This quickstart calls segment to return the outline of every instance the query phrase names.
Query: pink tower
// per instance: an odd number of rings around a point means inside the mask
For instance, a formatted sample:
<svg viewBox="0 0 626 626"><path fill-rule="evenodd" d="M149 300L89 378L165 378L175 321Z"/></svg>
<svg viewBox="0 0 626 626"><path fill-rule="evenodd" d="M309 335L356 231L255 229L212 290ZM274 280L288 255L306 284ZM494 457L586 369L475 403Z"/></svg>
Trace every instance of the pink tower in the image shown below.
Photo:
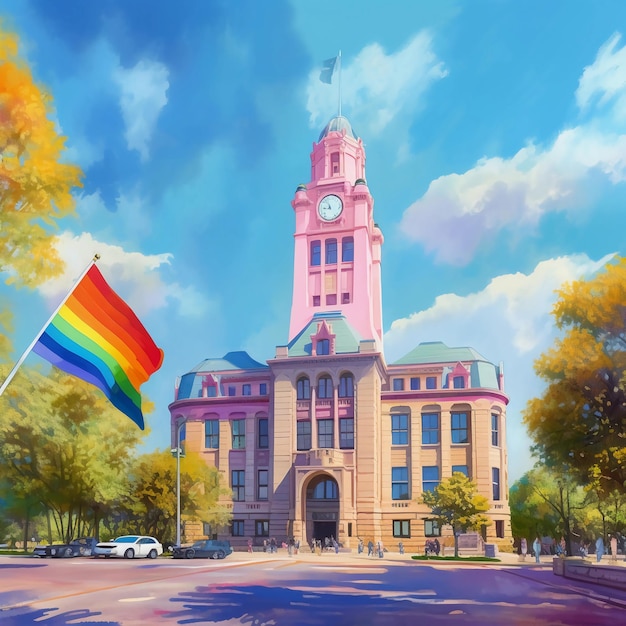
<svg viewBox="0 0 626 626"><path fill-rule="evenodd" d="M374 339L382 352L381 251L384 236L373 220L373 200L365 179L365 151L361 140L354 133L346 117L339 116L332 119L322 132L311 153L311 181L306 185L299 185L292 203L296 215L294 263L294 278L289 336L290 341L309 323L314 314L326 312L341 312L364 339Z"/></svg>

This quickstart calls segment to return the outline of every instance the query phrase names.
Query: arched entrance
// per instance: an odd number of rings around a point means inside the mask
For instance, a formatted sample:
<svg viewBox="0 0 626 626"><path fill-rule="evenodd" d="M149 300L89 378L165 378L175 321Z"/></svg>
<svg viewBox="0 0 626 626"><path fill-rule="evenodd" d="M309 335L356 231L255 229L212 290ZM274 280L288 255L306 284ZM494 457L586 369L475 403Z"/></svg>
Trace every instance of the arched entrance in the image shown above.
<svg viewBox="0 0 626 626"><path fill-rule="evenodd" d="M307 534L306 540L310 545L313 540L321 540L323 545L325 539L338 539L338 525L340 509L339 502L339 490L337 482L331 475L324 473L313 476L305 485L305 514Z"/></svg>

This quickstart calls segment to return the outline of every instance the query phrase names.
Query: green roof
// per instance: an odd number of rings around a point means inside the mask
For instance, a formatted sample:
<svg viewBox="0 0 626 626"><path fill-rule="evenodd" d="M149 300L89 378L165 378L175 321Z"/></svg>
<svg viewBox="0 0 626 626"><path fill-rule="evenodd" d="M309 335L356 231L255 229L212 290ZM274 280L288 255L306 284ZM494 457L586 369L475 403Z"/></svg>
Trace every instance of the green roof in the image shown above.
<svg viewBox="0 0 626 626"><path fill-rule="evenodd" d="M335 335L335 354L341 354L358 353L361 340L359 333L349 324L345 316L338 312L327 312L315 314L311 320L303 329L288 345L288 357L294 357L311 356L312 352L312 348L311 335L317 334L318 324L323 320L330 326L332 334Z"/></svg>
<svg viewBox="0 0 626 626"><path fill-rule="evenodd" d="M403 357L391 364L394 365L423 364L434 363L441 363L477 361L488 361L471 347L459 347L451 348L447 346L442 342L423 342Z"/></svg>

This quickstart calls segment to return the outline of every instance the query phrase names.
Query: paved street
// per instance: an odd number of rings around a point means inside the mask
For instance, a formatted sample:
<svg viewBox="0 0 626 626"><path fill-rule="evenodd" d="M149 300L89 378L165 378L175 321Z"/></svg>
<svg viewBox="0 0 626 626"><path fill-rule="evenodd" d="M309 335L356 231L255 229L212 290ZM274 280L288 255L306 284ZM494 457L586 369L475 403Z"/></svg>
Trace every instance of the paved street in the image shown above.
<svg viewBox="0 0 626 626"><path fill-rule="evenodd" d="M474 624L527 624L614 625L626 622L626 592L567 581L552 574L549 560L537 567L532 563L518 564L517 559L508 555L502 565L436 565L412 561L409 556L391 554L382 560L347 554L315 556L307 552L291 558L285 553L274 555L236 553L224 561L122 560L87 559L43 560L26 557L0 557L0 625L46 624L56 626L75 624L120 624L124 625L208 623L329 626L333 625Z"/></svg>

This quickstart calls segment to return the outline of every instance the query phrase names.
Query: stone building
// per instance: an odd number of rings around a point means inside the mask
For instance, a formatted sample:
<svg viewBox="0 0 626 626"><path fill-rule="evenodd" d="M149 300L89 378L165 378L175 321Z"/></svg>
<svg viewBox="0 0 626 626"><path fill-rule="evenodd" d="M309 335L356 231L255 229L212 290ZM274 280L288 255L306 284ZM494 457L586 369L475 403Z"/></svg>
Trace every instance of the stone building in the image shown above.
<svg viewBox="0 0 626 626"><path fill-rule="evenodd" d="M357 538L381 540L388 546L403 542L408 550L422 550L425 539L447 533L429 518L429 510L418 501L421 493L457 471L467 474L490 501L488 515L493 523L482 530L485 541L510 545L510 514L507 483L506 406L502 366L495 366L470 347L449 347L439 342L422 343L394 363L386 364L383 349L381 270L382 233L374 219L374 201L365 179L365 150L345 116L332 119L322 132L311 153L311 182L297 187L292 204L295 213L294 278L289 338L266 363L257 362L244 352L232 352L220 358L206 360L180 378L170 409L173 445L182 420L186 448L200 452L208 463L217 467L232 490L232 525L220 528L189 524L184 533L187 539L209 534L244 546L250 537L257 546L274 536L281 542L291 536L303 543L332 536L345 546L354 547Z"/></svg>

